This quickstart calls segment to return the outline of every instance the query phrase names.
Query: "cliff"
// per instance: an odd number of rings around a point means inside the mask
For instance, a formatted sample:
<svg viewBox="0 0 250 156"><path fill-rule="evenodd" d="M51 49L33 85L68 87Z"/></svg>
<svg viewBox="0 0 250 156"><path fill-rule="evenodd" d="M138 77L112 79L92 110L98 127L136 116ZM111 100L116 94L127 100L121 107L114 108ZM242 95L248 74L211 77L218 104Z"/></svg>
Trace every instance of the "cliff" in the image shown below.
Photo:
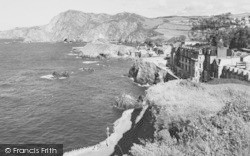
<svg viewBox="0 0 250 156"><path fill-rule="evenodd" d="M27 28L17 28L12 30L4 31L0 32L0 38L10 39L17 38L24 38L26 42L54 42L63 41L67 38L67 41L83 41L87 42L95 40L101 38L105 39L109 41L130 42L143 42L146 38L156 39L158 38L166 40L172 39L176 37L183 36L190 37L190 33L191 25L190 21L200 18L202 16L169 16L153 18L149 18L145 17L132 13L125 12L116 14L115 15L103 14L86 13L79 11L71 10L67 10L69 11L63 12L51 19L49 23L42 26L31 27ZM245 13L246 14L240 14L232 15L232 17L240 18L244 17L248 18L249 14Z"/></svg>
<svg viewBox="0 0 250 156"><path fill-rule="evenodd" d="M65 156L96 155L113 155L150 156L157 156L162 155L171 156L198 155L228 155L247 156L250 152L250 91L248 85L236 84L232 84L233 80L226 84L206 84L196 83L185 80L174 80L166 83L159 83L150 87L146 91L146 96L143 100L143 108L139 109L130 109L124 112L121 118L114 123L114 133L104 141L94 146L80 149L64 153ZM143 68L146 74L157 71L158 65L149 61L137 60L137 64ZM144 76L148 81L148 74Z"/></svg>
<svg viewBox="0 0 250 156"><path fill-rule="evenodd" d="M84 41L89 42L101 38L105 39L109 41L132 42L141 42L148 38L158 37L165 38L170 38L174 36L187 35L186 29L187 30L191 29L187 24L190 18L186 17L170 17L148 18L132 13L127 13L127 12L115 14L116 15L101 14L85 13L80 11L70 10L69 11L63 12L56 16L46 25L27 28L17 28L12 30L4 31L0 32L0 38L24 38L26 42L52 42L63 41L66 39L69 41Z"/></svg>
<svg viewBox="0 0 250 156"><path fill-rule="evenodd" d="M145 141L140 144L134 144L130 151L133 156L146 156L171 155L175 156L188 155L230 155L245 156L250 154L250 91L248 86L237 84L224 84L212 85L195 83L184 80L175 80L167 83L161 83L150 87L146 92L146 99L148 104L155 108L154 115L156 119L155 126L155 140L151 141Z"/></svg>
<svg viewBox="0 0 250 156"><path fill-rule="evenodd" d="M131 109L124 111L122 115L119 119L114 122L113 133L105 140L96 145L88 147L82 148L67 152L64 153L64 156L98 156L123 155L124 153L128 153L129 147L131 147L133 142L139 142L139 139L135 136L139 136L139 135L143 137L143 134L139 133L140 134L137 133L138 129L143 129L146 127L152 127L152 126L148 124L144 124L143 121L149 118L148 116L150 115L149 111L148 106L144 106L143 108L137 109ZM149 132L143 133L149 135L151 135L152 137L153 131L153 130Z"/></svg>
<svg viewBox="0 0 250 156"><path fill-rule="evenodd" d="M128 76L132 78L133 78L134 82L135 82L141 85L151 85L156 84L162 82L166 82L170 80L178 79L171 71L171 70L166 67L167 60L164 60L164 57L149 57L147 58L143 58L135 60L135 61L131 68L130 68Z"/></svg>
<svg viewBox="0 0 250 156"><path fill-rule="evenodd" d="M137 59L131 68L130 67L129 73L129 77L131 77L135 80L133 81L142 85L150 84L149 85L155 84L159 82L164 82L165 77L167 73L165 72L167 71L162 70L153 63L146 61L145 61L142 59L138 59L138 61Z"/></svg>

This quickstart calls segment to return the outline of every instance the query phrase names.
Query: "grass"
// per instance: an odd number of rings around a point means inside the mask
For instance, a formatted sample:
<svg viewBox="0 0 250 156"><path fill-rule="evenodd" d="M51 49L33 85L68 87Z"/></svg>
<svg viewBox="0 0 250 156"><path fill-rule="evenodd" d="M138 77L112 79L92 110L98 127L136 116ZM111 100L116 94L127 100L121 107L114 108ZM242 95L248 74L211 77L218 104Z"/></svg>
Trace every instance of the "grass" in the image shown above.
<svg viewBox="0 0 250 156"><path fill-rule="evenodd" d="M182 81L182 80L164 84L159 84L150 88L147 92L147 98L149 103L154 103L155 107L160 110L154 114L156 118L155 126L156 128L155 137L155 141L145 141L144 145L135 145L130 149L133 156L169 156L192 155L224 155L247 156L250 152L250 91L248 86L240 84L232 84L232 80L224 82L218 80L221 84L216 85L198 84L188 81Z"/></svg>
<svg viewBox="0 0 250 156"><path fill-rule="evenodd" d="M218 84L226 84L231 83L236 84L240 84L248 86L250 86L250 83L245 81L243 81L236 79L214 79L212 80L207 82L207 84L217 85Z"/></svg>

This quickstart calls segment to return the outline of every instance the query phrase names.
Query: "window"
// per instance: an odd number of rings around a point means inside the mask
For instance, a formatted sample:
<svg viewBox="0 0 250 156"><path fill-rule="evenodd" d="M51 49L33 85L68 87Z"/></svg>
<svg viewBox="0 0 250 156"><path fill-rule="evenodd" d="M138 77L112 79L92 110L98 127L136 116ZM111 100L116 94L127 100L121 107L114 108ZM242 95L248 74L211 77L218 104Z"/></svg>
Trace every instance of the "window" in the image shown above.
<svg viewBox="0 0 250 156"><path fill-rule="evenodd" d="M199 68L201 68L202 67L200 62L199 64Z"/></svg>

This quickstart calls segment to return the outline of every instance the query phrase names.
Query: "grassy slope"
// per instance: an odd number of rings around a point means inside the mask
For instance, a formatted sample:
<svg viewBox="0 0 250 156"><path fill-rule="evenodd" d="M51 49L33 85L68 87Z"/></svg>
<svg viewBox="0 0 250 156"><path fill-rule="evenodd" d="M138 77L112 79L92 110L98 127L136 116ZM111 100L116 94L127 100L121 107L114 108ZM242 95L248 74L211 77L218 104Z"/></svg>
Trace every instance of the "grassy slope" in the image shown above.
<svg viewBox="0 0 250 156"><path fill-rule="evenodd" d="M155 134L156 140L153 142L146 141L144 146L142 145L134 145L132 148L131 153L136 156L163 156L174 155L178 156L183 155L250 155L250 91L249 86L229 83L227 84L212 85L206 84L198 84L186 81L177 81L156 85L147 89L147 98L150 104L154 105L156 109L156 113L157 121L155 125L157 130Z"/></svg>

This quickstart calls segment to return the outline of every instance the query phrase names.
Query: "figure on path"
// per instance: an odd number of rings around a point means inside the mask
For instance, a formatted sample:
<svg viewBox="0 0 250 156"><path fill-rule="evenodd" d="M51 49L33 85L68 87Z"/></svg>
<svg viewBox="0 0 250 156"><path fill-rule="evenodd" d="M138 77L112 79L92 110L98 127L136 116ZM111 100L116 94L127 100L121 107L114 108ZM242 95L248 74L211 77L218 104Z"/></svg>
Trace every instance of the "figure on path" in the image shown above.
<svg viewBox="0 0 250 156"><path fill-rule="evenodd" d="M107 147L108 145L108 137L110 136L109 127L107 127L106 130L107 137L106 142Z"/></svg>

